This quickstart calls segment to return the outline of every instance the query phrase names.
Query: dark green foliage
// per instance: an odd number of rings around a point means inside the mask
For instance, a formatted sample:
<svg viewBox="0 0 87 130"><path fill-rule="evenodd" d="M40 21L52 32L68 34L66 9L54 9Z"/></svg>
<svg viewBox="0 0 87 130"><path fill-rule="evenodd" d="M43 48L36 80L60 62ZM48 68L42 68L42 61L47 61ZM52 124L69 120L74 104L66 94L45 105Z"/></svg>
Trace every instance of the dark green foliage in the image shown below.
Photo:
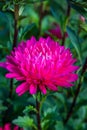
<svg viewBox="0 0 87 130"><path fill-rule="evenodd" d="M63 89L59 87L58 92L50 92L48 91L47 95L39 95L38 98L40 102L40 113L42 130L87 130L87 73L86 68L84 74L81 73L85 60L87 56L87 0L0 0L0 62L5 61L5 57L9 54L12 49L13 43L15 26L14 25L15 21L14 17L15 11L14 6L17 5L19 9L18 8L18 13L17 26L18 32L17 41L17 45L20 41L29 39L31 36L35 36L37 40L41 36L45 36L45 33L50 29L52 24L55 22L60 25L61 31L64 39L64 33L67 32L68 36L64 41L65 46L70 48L74 56L77 60L77 65L80 67L78 71L79 78L72 88L67 89ZM8 72L4 69L0 68L0 126L1 126L8 122L12 123L24 128L24 130L38 130L37 126L37 122L36 115L38 112L36 109L36 95L31 96L28 92L21 96L17 96L15 89L19 83L15 79L13 82L13 86L12 97L9 97L10 87L10 79L6 79L4 75ZM74 98L76 94L76 91L80 81L81 78L81 88L77 97L76 102L71 115L69 119L65 125L64 122L66 118ZM63 39L53 39L57 41L61 44ZM84 16L84 21L80 20L80 16Z"/></svg>

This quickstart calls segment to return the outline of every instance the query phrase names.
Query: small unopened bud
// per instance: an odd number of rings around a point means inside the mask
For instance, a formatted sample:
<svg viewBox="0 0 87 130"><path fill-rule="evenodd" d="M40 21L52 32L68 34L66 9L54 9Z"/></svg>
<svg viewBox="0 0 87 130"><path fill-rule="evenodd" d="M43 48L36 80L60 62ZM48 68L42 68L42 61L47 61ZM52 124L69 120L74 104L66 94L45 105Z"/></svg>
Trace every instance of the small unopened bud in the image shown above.
<svg viewBox="0 0 87 130"><path fill-rule="evenodd" d="M80 20L81 22L85 22L85 17L81 16L80 15Z"/></svg>

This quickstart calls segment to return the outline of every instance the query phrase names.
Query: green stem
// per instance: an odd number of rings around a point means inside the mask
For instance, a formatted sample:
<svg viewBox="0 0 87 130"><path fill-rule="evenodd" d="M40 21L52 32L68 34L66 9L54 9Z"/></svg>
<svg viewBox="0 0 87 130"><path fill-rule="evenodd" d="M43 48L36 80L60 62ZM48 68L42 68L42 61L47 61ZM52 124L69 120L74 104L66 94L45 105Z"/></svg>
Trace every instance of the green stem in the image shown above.
<svg viewBox="0 0 87 130"><path fill-rule="evenodd" d="M14 35L13 42L12 51L15 46L16 48L17 43L18 29L17 27L18 17L19 8L18 5L15 4L14 7ZM7 102L6 105L8 108L5 112L4 116L3 117L3 124L5 124L7 120L8 114L7 114L11 106L11 104ZM13 79L11 79L10 82L10 87L9 98L12 99L13 89Z"/></svg>
<svg viewBox="0 0 87 130"><path fill-rule="evenodd" d="M14 6L14 34L13 43L12 50L13 50L15 46L16 48L17 43L18 31L17 25L18 21L18 16L19 12L18 14L19 10L19 7L16 3ZM13 79L11 79L10 82L10 87L9 98L12 98L13 88Z"/></svg>
<svg viewBox="0 0 87 130"><path fill-rule="evenodd" d="M79 94L81 86L82 86L82 80L85 70L86 72L87 66L87 57L86 59L82 69L81 76L79 80L79 83L76 91L75 96L73 99L73 101L71 105L70 109L64 122L65 125L69 120L72 115L73 111L74 108Z"/></svg>
<svg viewBox="0 0 87 130"><path fill-rule="evenodd" d="M41 125L40 112L40 103L37 98L36 96L36 105L37 113L36 117L37 115L37 120L38 130L42 130Z"/></svg>
<svg viewBox="0 0 87 130"><path fill-rule="evenodd" d="M70 16L70 10L72 9L70 8L70 4L67 2L68 5L67 5L66 20L67 20L67 23L65 23L66 24L65 27L66 28L66 25L67 25L68 21L67 19L69 19L69 16ZM66 29L64 29L63 37L62 37L62 45L64 45L66 39Z"/></svg>
<svg viewBox="0 0 87 130"><path fill-rule="evenodd" d="M42 2L39 7L39 37L41 33L41 26L43 15L43 2Z"/></svg>

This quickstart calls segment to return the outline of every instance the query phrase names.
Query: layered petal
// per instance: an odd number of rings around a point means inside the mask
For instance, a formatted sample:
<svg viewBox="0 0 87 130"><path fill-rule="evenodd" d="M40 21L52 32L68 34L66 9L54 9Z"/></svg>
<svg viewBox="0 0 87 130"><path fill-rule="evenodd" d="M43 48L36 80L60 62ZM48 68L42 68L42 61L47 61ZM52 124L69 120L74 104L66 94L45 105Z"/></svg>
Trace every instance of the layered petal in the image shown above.
<svg viewBox="0 0 87 130"><path fill-rule="evenodd" d="M78 74L77 76L76 72L79 68L79 67L74 65L74 64L76 61L76 59L74 59L72 54L69 48L66 49L65 46L60 46L60 44L52 40L50 37L46 38L40 37L39 41L38 39L37 41L33 36L32 38L24 42L22 42L15 48L14 49L8 57L7 55L6 61L5 63L1 62L0 64L0 68L1 67L7 68L8 72L6 75L7 78L14 78L19 81L20 81L24 82L22 83L16 88L16 92L19 96L27 92L27 90L30 94L34 94L39 90L44 94L46 94L47 90L48 89L54 91L58 91L58 86L65 87L67 88L73 86L74 82L78 79ZM58 30L59 26L57 29ZM56 34L59 35L61 34Z"/></svg>
<svg viewBox="0 0 87 130"><path fill-rule="evenodd" d="M11 130L11 125L12 124L8 123L6 125L5 123L4 130Z"/></svg>
<svg viewBox="0 0 87 130"><path fill-rule="evenodd" d="M4 62L0 62L0 67L5 68L6 68L6 63Z"/></svg>
<svg viewBox="0 0 87 130"><path fill-rule="evenodd" d="M29 88L30 94L35 94L37 90L37 86L33 84L31 84Z"/></svg>
<svg viewBox="0 0 87 130"><path fill-rule="evenodd" d="M29 87L28 89L28 84L25 82L21 84L16 88L16 92L19 96L23 94L27 91L28 91Z"/></svg>
<svg viewBox="0 0 87 130"><path fill-rule="evenodd" d="M43 94L46 94L46 89L45 85L41 85L39 86L41 91L42 91Z"/></svg>
<svg viewBox="0 0 87 130"><path fill-rule="evenodd" d="M23 128L18 128L20 127L16 126L13 127L11 123L7 123L2 127L0 127L0 130L20 130L18 129L23 130Z"/></svg>

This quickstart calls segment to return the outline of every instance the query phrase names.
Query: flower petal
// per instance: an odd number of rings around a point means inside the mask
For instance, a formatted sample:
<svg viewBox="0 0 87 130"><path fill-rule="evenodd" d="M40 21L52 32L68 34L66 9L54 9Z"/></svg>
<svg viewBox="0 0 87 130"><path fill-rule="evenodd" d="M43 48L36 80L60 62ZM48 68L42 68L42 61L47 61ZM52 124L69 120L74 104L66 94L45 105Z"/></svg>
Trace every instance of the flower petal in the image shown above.
<svg viewBox="0 0 87 130"><path fill-rule="evenodd" d="M4 129L5 130L10 130L11 129L11 125L12 124L9 123L5 124Z"/></svg>
<svg viewBox="0 0 87 130"><path fill-rule="evenodd" d="M43 94L46 94L46 87L43 85L41 85L39 86L41 91L42 91Z"/></svg>
<svg viewBox="0 0 87 130"><path fill-rule="evenodd" d="M14 126L14 130L19 130L19 127L18 126Z"/></svg>
<svg viewBox="0 0 87 130"><path fill-rule="evenodd" d="M23 83L16 88L16 92L19 96L23 94L27 91L28 91L29 88L27 83L25 82Z"/></svg>
<svg viewBox="0 0 87 130"><path fill-rule="evenodd" d="M37 86L32 84L31 84L29 88L30 92L30 94L35 94L37 90Z"/></svg>
<svg viewBox="0 0 87 130"><path fill-rule="evenodd" d="M0 67L6 68L6 63L4 62L0 62Z"/></svg>
<svg viewBox="0 0 87 130"><path fill-rule="evenodd" d="M24 80L25 79L24 76L20 75L17 73L8 73L4 76L6 76L6 78L16 78L16 80Z"/></svg>
<svg viewBox="0 0 87 130"><path fill-rule="evenodd" d="M48 83L48 87L50 90L57 91L59 89L55 86L57 85L49 84Z"/></svg>

